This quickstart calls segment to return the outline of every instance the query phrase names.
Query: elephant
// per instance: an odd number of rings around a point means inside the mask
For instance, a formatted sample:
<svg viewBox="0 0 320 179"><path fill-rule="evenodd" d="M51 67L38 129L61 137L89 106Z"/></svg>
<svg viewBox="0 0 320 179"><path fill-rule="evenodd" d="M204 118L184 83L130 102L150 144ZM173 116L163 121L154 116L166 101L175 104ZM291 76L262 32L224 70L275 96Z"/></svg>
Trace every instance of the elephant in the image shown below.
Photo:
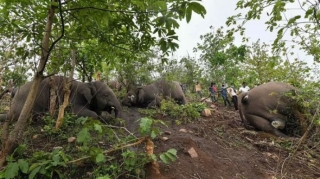
<svg viewBox="0 0 320 179"><path fill-rule="evenodd" d="M151 84L142 86L138 86L134 87L128 91L127 96L122 100L122 104L125 106L148 107L147 108L155 107L159 107L160 105L161 99L169 97L169 98L173 99L179 104L186 104L186 99L179 82L175 81L169 81L162 79L160 79Z"/></svg>
<svg viewBox="0 0 320 179"><path fill-rule="evenodd" d="M89 82L87 83L72 80L71 84L71 88L69 100L71 108L71 112L75 114L80 117L91 117L94 119L102 119L101 115L103 110L111 113L113 109L116 118L121 114L122 108L120 103L112 90L104 83L100 81ZM69 79L62 76L52 76L52 77L43 79L40 84L34 105L32 111L32 118L43 114L49 111L50 99L50 95L51 87L56 87L54 90L57 96L56 101L56 108L63 103L64 94L63 85L63 81ZM32 84L32 82L28 82L15 90L11 104L10 109L6 115L1 115L1 118L6 118L9 120L16 121L18 118L21 112Z"/></svg>
<svg viewBox="0 0 320 179"><path fill-rule="evenodd" d="M238 96L238 103L240 116L243 122L245 127L248 128L247 122L256 129L270 133L280 137L289 137L285 132L290 120L292 120L305 131L306 126L305 121L306 123L303 107L299 103L295 101L292 95L295 95L298 91L296 88L288 84L280 82L270 82L258 86L247 92L243 93Z"/></svg>

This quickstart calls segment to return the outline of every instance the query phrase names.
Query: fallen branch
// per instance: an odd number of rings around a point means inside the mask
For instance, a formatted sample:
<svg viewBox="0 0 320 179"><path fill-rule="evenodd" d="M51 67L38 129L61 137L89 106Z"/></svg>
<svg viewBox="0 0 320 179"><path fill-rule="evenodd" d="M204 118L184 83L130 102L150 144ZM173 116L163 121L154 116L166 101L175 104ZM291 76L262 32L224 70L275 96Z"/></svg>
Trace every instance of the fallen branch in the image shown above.
<svg viewBox="0 0 320 179"><path fill-rule="evenodd" d="M118 148L114 148L107 150L106 150L102 153L105 155L115 151L119 150L133 146L137 145L145 141L146 139L147 138L144 137L140 138L137 142L121 146L117 147ZM83 160L91 158L91 156L87 156L74 160L68 162L65 164L71 164L76 163Z"/></svg>

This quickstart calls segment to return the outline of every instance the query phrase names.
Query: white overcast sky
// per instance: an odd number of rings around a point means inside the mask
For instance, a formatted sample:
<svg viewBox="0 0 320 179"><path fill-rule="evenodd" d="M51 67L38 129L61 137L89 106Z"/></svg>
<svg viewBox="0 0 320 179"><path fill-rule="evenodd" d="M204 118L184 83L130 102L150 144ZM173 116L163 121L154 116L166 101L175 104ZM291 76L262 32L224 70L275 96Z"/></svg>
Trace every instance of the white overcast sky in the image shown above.
<svg viewBox="0 0 320 179"><path fill-rule="evenodd" d="M232 16L245 11L235 10L236 6L237 0L202 0L201 4L206 8L207 13L204 18L197 14L193 13L191 20L188 24L185 20L179 23L180 27L177 33L179 37L179 49L174 55L179 58L189 55L193 57L198 55L193 53L193 48L200 42L200 36L210 32L210 26L212 26L216 29L222 26L226 27L223 29L228 29L225 23L228 17ZM259 38L261 42L265 42L271 44L276 36L276 32L272 33L266 30L267 26L263 23L269 18L266 15L261 17L261 20L250 21L246 23L246 37L249 37L251 42L256 42ZM310 66L313 61L311 58L306 56L304 52L300 51L296 51L294 56L291 58L299 58L300 60L307 61ZM298 12L294 11L290 11L286 14L289 19L291 17ZM241 38L236 38L235 43L239 45L241 42Z"/></svg>

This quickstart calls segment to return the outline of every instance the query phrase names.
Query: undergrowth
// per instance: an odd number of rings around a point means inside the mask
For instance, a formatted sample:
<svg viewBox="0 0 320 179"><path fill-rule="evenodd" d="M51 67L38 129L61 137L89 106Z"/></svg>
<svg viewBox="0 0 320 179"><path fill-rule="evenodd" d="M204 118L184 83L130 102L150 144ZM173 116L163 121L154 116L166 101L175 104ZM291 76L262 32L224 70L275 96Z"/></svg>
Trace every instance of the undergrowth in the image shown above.
<svg viewBox="0 0 320 179"><path fill-rule="evenodd" d="M197 102L188 103L183 105L179 105L174 101L170 99L162 99L160 108L156 109L139 109L139 112L147 116L155 118L160 115L175 121L177 125L178 124L186 124L191 122L200 118L201 112L206 108L205 104Z"/></svg>
<svg viewBox="0 0 320 179"><path fill-rule="evenodd" d="M161 154L154 154L153 151L146 153L145 146L153 139L160 135L161 131L154 125L159 123L164 125L163 121L154 120L150 118L144 118L140 119L139 134L140 137L135 136L122 127L106 125L97 120L82 117L78 118L72 115L67 114L62 127L58 130L54 129L55 119L49 116L45 116L42 121L30 125L24 134L24 140L14 152L11 156L7 158L7 165L4 169L0 171L0 178L4 178L8 179L15 178L27 178L31 179L36 178L90 178L111 179L123 177L130 178L145 178L145 166L147 163L160 161L168 164L177 158L175 149L171 149ZM75 137L75 141L69 141L67 140Z"/></svg>

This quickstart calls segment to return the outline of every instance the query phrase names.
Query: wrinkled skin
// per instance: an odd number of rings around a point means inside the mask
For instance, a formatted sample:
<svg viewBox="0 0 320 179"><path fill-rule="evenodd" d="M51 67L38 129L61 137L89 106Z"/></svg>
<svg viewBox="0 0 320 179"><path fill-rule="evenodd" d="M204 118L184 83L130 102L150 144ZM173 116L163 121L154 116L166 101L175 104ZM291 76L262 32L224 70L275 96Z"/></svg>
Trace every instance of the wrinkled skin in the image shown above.
<svg viewBox="0 0 320 179"><path fill-rule="evenodd" d="M294 117L296 121L297 119L305 115L302 114L302 108L297 105L292 98L290 98L288 93L295 93L296 89L292 86L284 83L276 82L271 82L258 86L246 93L240 94L238 97L238 101L240 116L246 128L248 127L247 122L254 127L259 130L271 133L277 136L284 137L289 137L285 134L284 134L282 129L285 129L287 119L290 117Z"/></svg>
<svg viewBox="0 0 320 179"><path fill-rule="evenodd" d="M161 99L166 98L168 97L173 99L179 104L184 104L186 103L186 99L184 94L179 83L175 81L168 82L168 81L163 80L159 80L149 85L135 87L128 91L127 96L123 99L122 104L126 106L146 107L148 108L155 107L159 107Z"/></svg>
<svg viewBox="0 0 320 179"><path fill-rule="evenodd" d="M115 113L115 117L118 117L121 111L121 107L120 103L111 89L107 85L102 82L98 81L88 83L84 83L76 81L72 81L71 87L71 91L69 101L71 104L71 112L75 114L80 117L91 117L95 119L102 119L100 115L104 111L111 113L113 108ZM47 79L42 80L40 84L39 89L35 103L32 112L32 116L33 118L48 112L49 111L50 97L50 78L45 78ZM31 86L31 81L19 87L13 94L12 104L8 113L7 114L8 119L15 121L17 120L20 114L26 99ZM54 77L50 77L54 79L54 84L57 88L56 93L57 95L56 108L63 103L63 98L64 94L63 87L63 79L67 79L64 77L56 76ZM3 114L0 118L5 118Z"/></svg>

